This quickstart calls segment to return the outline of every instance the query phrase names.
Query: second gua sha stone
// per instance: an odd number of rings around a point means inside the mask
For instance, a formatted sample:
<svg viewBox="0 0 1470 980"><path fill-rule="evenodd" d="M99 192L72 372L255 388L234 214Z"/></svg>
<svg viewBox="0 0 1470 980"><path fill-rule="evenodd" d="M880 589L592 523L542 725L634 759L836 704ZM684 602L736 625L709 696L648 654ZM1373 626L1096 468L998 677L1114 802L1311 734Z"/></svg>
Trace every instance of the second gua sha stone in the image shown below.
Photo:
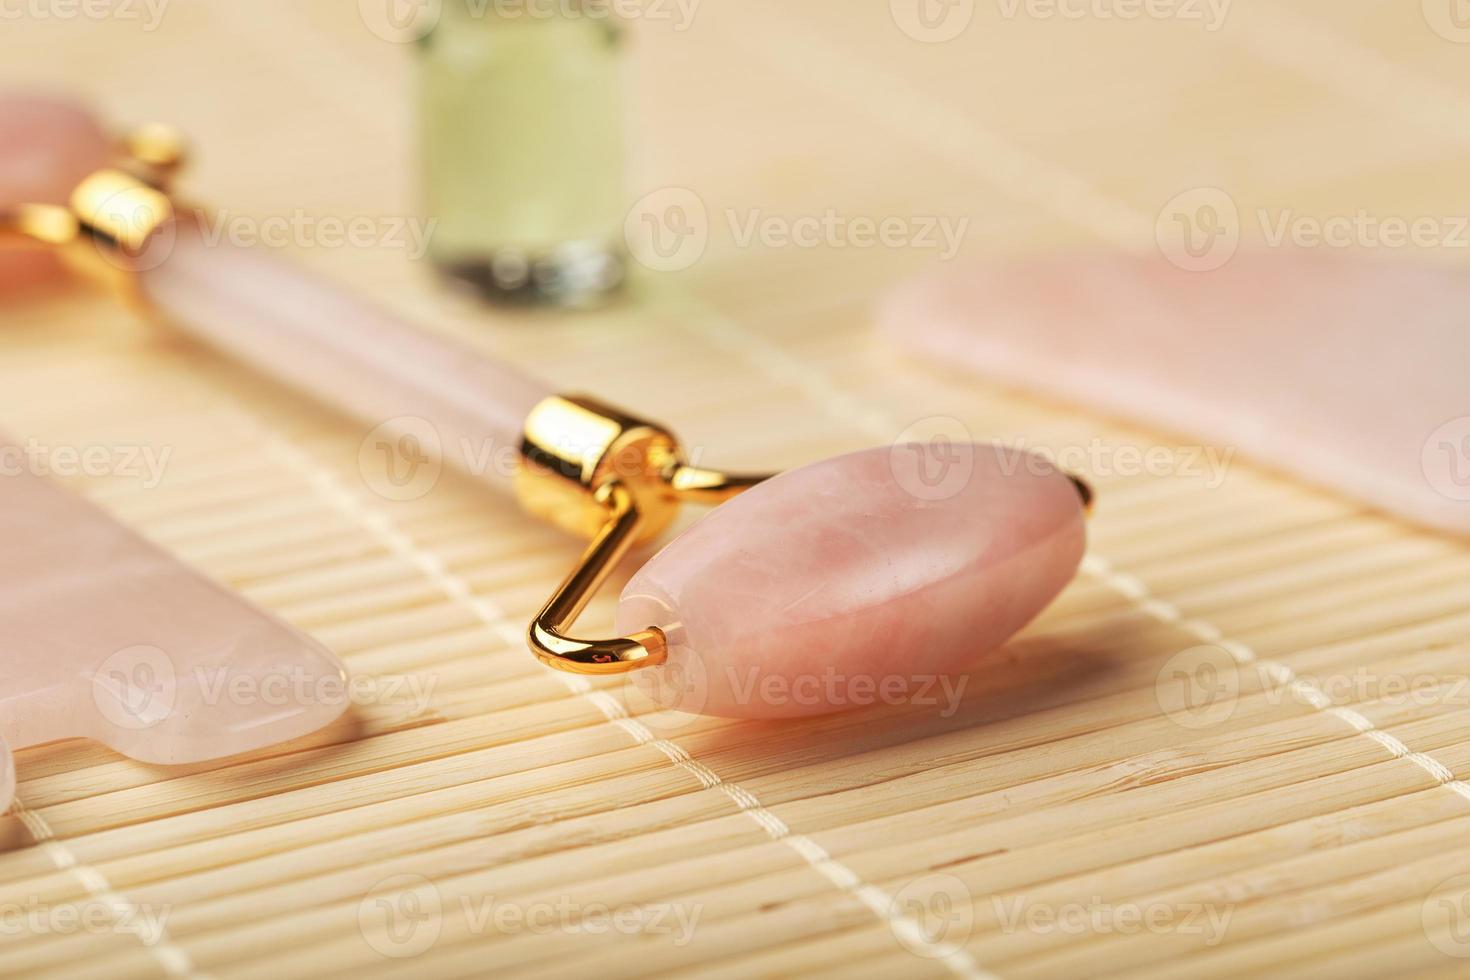
<svg viewBox="0 0 1470 980"><path fill-rule="evenodd" d="M0 811L9 806L15 788L10 750L73 737L92 738L136 760L161 764L196 763L260 748L313 732L337 718L346 706L346 673L339 659L323 646L195 572L83 500L12 465L0 479L0 533L7 545L0 569L0 787ZM20 448L0 439L0 458L23 461Z"/></svg>
<svg viewBox="0 0 1470 980"><path fill-rule="evenodd" d="M1208 441L1417 521L1463 534L1470 533L1470 334L1464 319L1470 304L1470 277L1464 271L1404 261L1273 248L1269 253L1240 253L1218 269L1197 273L1175 267L1159 255L1097 253L1007 259L936 271L908 282L887 297L878 312L879 329L895 342L951 368L955 367Z"/></svg>
<svg viewBox="0 0 1470 980"><path fill-rule="evenodd" d="M1073 481L1037 455L986 444L885 446L837 457L784 473L719 506L666 546L634 575L622 594L616 622L621 633L656 625L669 640L668 663L631 673L629 681L667 708L733 717L766 718L811 715L907 699L935 687L936 678L964 671L1035 617L1073 577L1085 547L1084 503Z"/></svg>

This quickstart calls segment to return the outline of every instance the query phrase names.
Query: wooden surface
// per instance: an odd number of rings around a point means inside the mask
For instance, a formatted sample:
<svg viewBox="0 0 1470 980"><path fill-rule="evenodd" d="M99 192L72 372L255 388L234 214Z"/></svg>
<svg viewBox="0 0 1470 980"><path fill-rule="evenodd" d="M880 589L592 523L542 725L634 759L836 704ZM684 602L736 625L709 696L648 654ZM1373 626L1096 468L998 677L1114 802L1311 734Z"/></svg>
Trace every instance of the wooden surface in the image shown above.
<svg viewBox="0 0 1470 980"><path fill-rule="evenodd" d="M977 667L956 710L888 706L802 724L742 724L655 712L630 689L543 672L522 648L521 627L577 548L476 487L446 477L424 498L396 502L372 493L358 465L363 430L185 344L162 340L101 297L79 291L5 309L0 327L0 425L54 445L148 445L173 454L160 487L119 476L71 481L123 519L333 646L374 688L344 721L308 741L220 764L162 770L80 743L21 752L19 805L0 821L0 970L11 976L636 976L1453 976L1467 972L1470 709L1470 549L1232 460L1220 481L1188 472L1173 441L904 361L869 338L870 305L888 283L937 259L932 249L742 246L725 216L969 217L962 255L1046 247L1154 243L1155 223L1182 191L1215 186L1238 207L1243 241L1260 240L1256 211L1447 218L1462 212L1470 139L1470 51L1437 4L1236 0L1217 31L1182 19L1063 18L982 2L956 40L928 44L905 33L885 4L705 0L686 31L639 23L634 196L692 190L708 215L708 246L688 270L641 278L627 303L592 316L490 314L443 294L402 249L296 245L301 260L417 318L675 426L709 461L777 468L942 424L1064 451L1101 451L1100 500L1084 572L1057 604L1005 652ZM195 134L200 150L189 193L241 217L412 215L411 51L368 32L352 3L170 4L154 31L125 18L6 20L0 81L67 86L97 100L118 122L166 117ZM1120 447L1166 447L1176 473L1122 475ZM86 929L12 927L17 910L90 910ZM616 910L634 917L609 930L598 916ZM1424 257L1465 261L1451 246Z"/></svg>

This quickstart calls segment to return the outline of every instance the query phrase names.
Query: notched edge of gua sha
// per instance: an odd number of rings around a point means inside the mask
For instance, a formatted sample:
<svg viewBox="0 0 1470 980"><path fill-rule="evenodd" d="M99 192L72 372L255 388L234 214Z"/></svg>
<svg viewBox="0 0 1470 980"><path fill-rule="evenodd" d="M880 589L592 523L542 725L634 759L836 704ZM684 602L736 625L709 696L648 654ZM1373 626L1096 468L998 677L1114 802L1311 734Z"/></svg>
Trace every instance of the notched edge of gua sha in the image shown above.
<svg viewBox="0 0 1470 980"><path fill-rule="evenodd" d="M345 667L324 645L256 607L151 544L90 503L37 476L22 472L0 476L0 533L7 542L7 561L0 565L0 628L8 648L0 678L0 738L13 750L72 737L92 738L138 761L161 764L197 763L275 745L320 729L342 714L348 703ZM16 458L17 445L0 439L0 451Z"/></svg>
<svg viewBox="0 0 1470 980"><path fill-rule="evenodd" d="M1074 576L1085 548L1084 499L1071 479L1037 454L978 443L903 444L860 451L789 471L715 508L641 567L623 591L616 621L620 634L656 625L669 639L667 663L633 672L628 681L660 705L685 711L744 718L796 717L906 700L944 676L962 672L1033 619Z"/></svg>

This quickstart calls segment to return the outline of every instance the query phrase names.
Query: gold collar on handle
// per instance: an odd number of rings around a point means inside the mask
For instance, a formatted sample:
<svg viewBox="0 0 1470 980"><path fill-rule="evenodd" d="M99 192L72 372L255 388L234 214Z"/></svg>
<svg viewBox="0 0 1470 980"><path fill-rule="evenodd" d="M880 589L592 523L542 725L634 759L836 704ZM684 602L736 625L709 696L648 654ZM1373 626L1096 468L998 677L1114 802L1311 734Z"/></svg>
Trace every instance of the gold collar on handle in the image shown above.
<svg viewBox="0 0 1470 980"><path fill-rule="evenodd" d="M150 124L131 131L119 141L116 164L96 170L76 185L66 205L31 203L0 210L0 243L41 244L55 248L66 263L93 280L100 280L134 304L142 303L136 274L147 247L154 237L171 227L177 212L168 192L173 178L186 159L186 145L180 133L163 124Z"/></svg>
<svg viewBox="0 0 1470 980"><path fill-rule="evenodd" d="M656 627L614 639L590 640L575 638L567 634L594 594L633 545L656 536L672 523L682 503L719 504L767 477L723 473L688 464L675 438L664 427L629 415L585 395L557 395L539 402L527 416L515 484L518 499L527 511L577 535L592 539L579 560L532 622L526 635L532 652L546 665L577 674L612 674L662 663L668 651L664 635Z"/></svg>

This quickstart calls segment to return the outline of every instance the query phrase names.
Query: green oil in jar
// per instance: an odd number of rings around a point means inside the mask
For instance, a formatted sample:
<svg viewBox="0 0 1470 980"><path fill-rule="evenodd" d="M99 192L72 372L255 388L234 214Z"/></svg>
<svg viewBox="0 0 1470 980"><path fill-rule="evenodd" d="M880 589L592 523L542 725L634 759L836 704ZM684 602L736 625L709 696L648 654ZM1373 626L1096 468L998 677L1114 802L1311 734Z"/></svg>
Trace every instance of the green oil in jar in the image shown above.
<svg viewBox="0 0 1470 980"><path fill-rule="evenodd" d="M584 306L601 298L621 284L624 266L620 245L626 206L624 181L623 28L604 7L579 0L444 0L437 22L421 41L421 106L427 211L436 222L428 254L438 269L494 298Z"/></svg>

